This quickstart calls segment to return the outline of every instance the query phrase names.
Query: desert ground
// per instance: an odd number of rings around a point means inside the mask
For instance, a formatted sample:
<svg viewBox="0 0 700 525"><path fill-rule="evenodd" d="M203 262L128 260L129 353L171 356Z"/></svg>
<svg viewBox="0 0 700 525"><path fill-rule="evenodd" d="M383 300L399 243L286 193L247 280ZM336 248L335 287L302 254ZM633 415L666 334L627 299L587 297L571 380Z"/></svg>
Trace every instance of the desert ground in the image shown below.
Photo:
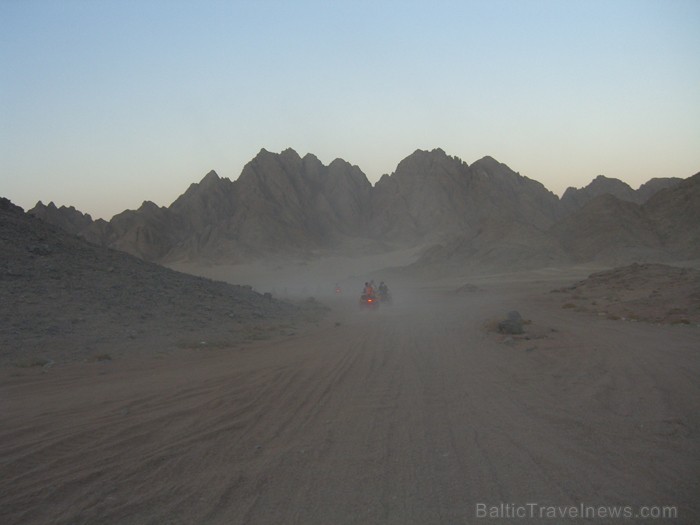
<svg viewBox="0 0 700 525"><path fill-rule="evenodd" d="M592 267L493 275L448 277L420 283L386 277L394 296L393 304L369 311L358 307L359 286L364 278L382 278L377 261L367 257L350 269L337 260L288 266L198 268L198 273L280 294L314 295L330 308L322 319L264 339L210 346L176 347L149 337L146 350L108 360L55 363L51 368L0 366L0 522L7 524L350 524L455 524L517 521L505 515L479 516L479 509L505 512L525 506L536 514L528 523L612 523L640 521L642 509L675 508L673 519L643 520L658 523L699 523L700 517L700 329L695 323L656 323L624 319L587 309L562 307L571 299L558 291L588 276ZM566 519L545 514L553 509L583 506L631 508L632 519ZM494 330L499 320L515 309L525 318L525 334L507 335Z"/></svg>

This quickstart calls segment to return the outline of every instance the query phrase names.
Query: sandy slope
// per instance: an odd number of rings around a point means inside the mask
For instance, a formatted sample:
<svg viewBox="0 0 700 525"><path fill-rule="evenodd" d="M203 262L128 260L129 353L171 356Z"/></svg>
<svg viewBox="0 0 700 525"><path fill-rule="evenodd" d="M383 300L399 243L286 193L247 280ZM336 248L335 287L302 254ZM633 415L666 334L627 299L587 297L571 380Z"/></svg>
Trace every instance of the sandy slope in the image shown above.
<svg viewBox="0 0 700 525"><path fill-rule="evenodd" d="M374 312L358 311L354 293L335 298L329 319L305 333L235 349L183 350L166 359L126 360L57 366L48 372L0 368L0 522L9 524L56 523L366 524L371 523L419 524L487 522L475 518L476 504L611 505L677 505L680 523L700 522L700 329L694 326L662 326L614 321L565 310L549 292L557 283L499 283L483 280L474 294L454 294L447 290L395 290L396 305ZM530 320L531 339L511 339L485 330L484 326L515 308Z"/></svg>

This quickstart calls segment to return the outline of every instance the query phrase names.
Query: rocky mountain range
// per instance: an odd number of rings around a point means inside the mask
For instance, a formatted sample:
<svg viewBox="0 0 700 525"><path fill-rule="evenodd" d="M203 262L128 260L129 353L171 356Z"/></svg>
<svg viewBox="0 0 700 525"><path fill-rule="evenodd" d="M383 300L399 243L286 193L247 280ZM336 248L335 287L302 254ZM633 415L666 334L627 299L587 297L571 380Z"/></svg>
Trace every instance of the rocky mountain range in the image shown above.
<svg viewBox="0 0 700 525"><path fill-rule="evenodd" d="M108 221L94 220L75 209L38 204L30 213L95 243L127 252L149 261L165 263L180 260L201 260L232 263L268 256L304 256L341 247L347 242L360 239L388 248L412 246L427 247L418 265L437 263L498 265L525 264L530 266L589 261L684 258L696 256L700 229L698 185L700 178L655 178L635 190L620 180L599 176L583 189L569 188L560 199L540 183L523 176L488 156L470 165L440 149L414 152L399 163L394 173L384 176L373 186L358 167L338 158L326 166L311 153L302 157L290 148L278 154L262 150L244 167L237 181L221 178L213 170L166 208L147 201L137 210L126 210Z"/></svg>

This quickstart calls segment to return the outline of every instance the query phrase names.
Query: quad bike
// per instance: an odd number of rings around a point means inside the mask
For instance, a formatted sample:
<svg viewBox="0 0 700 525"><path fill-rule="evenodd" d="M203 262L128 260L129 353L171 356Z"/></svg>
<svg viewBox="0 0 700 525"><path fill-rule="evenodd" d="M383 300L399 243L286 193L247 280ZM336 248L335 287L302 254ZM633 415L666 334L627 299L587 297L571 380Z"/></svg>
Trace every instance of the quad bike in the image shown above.
<svg viewBox="0 0 700 525"><path fill-rule="evenodd" d="M380 303L384 303L390 305L392 302L392 297L388 289L379 292L379 301Z"/></svg>
<svg viewBox="0 0 700 525"><path fill-rule="evenodd" d="M362 294L360 298L360 308L365 309L375 309L379 307L379 302L376 296L372 294Z"/></svg>

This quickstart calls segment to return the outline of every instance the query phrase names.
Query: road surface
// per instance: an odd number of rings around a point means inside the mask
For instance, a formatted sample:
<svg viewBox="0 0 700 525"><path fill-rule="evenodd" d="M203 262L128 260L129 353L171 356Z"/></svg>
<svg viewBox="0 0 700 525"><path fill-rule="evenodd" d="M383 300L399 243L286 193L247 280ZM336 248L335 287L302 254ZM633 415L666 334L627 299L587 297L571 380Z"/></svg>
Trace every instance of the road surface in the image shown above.
<svg viewBox="0 0 700 525"><path fill-rule="evenodd" d="M507 512L533 514L528 523L563 523L550 514L588 507L625 508L634 513L663 506L676 508L675 524L700 522L700 380L700 339L697 327L664 327L602 319L561 309L541 288L512 285L462 295L441 291L395 292L395 305L361 312L354 296L331 299L332 310L321 324L285 337L234 348L208 348L175 352L167 357L57 366L46 373L2 370L0 389L0 519L1 523L238 524L420 524L513 523ZM532 321L529 339L512 339L488 330L489 323L513 309ZM593 518L571 522L617 523L625 520Z"/></svg>

